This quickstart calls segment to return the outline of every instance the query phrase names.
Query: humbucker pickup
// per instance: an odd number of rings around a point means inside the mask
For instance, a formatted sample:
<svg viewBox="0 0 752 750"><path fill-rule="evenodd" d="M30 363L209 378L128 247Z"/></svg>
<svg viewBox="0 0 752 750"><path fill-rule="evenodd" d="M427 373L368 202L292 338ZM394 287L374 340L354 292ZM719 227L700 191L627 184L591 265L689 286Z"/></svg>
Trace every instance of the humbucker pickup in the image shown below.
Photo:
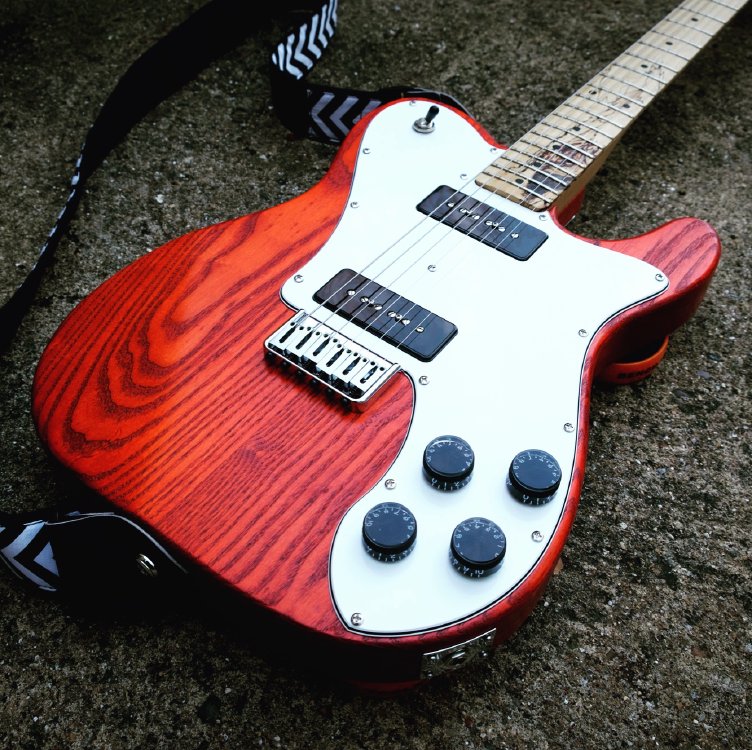
<svg viewBox="0 0 752 750"><path fill-rule="evenodd" d="M304 311L300 311L265 341L266 352L271 359L297 368L313 380L322 384L330 391L341 396L346 404L357 411L363 411L367 402L390 377L398 371L399 367L358 344Z"/></svg>
<svg viewBox="0 0 752 750"><path fill-rule="evenodd" d="M543 243L549 237L544 232L448 186L444 185L439 187L417 205L417 210L485 244L518 260L527 260Z"/></svg>
<svg viewBox="0 0 752 750"><path fill-rule="evenodd" d="M385 341L425 362L431 361L457 332L457 326L368 278L350 269L343 269L314 294L315 301Z"/></svg>

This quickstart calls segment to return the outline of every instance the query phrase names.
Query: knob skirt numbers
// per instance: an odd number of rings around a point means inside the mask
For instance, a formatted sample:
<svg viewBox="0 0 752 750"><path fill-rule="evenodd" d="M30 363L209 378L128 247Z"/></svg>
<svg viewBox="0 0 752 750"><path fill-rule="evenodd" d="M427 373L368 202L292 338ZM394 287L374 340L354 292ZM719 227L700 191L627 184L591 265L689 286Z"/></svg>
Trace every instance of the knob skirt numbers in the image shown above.
<svg viewBox="0 0 752 750"><path fill-rule="evenodd" d="M411 512L402 503L386 502L374 506L364 517L362 529L363 540L368 553L377 560L384 562L396 562L405 558L413 549L417 534L417 523Z"/></svg>

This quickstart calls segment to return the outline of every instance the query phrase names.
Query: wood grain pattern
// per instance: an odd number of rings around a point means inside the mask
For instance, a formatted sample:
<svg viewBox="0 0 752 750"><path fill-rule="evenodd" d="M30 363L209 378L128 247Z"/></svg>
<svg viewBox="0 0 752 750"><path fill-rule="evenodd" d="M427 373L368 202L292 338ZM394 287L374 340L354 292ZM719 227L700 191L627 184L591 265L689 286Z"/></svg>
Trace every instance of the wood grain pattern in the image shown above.
<svg viewBox="0 0 752 750"><path fill-rule="evenodd" d="M593 177L628 128L651 102L713 38L744 4L744 0L731 0L725 3L687 0L656 25L540 122L476 177L476 183L508 199L537 211L568 203Z"/></svg>
<svg viewBox="0 0 752 750"><path fill-rule="evenodd" d="M544 591L572 525L584 475L590 386L600 367L621 357L636 343L666 334L689 317L700 300L718 259L718 239L706 223L686 218L632 240L594 242L607 249L642 258L662 269L672 281L668 292L621 314L597 334L583 373L575 472L560 524L541 561L517 589L483 613L463 623L427 634L390 639L361 636L345 629L333 610L328 585L328 555L334 531L346 509L384 476L406 437L412 411L412 386L404 375L364 414L348 412L265 361L262 341L292 314L279 299L279 287L331 236L347 200L359 143L373 114L355 127L323 181L306 194L279 207L201 230L173 241L120 271L79 305L61 327L41 359L34 383L33 412L42 439L55 457L106 500L146 524L199 567L242 598L273 614L290 641L318 654L331 671L352 679L398 688L418 679L421 654L461 642L496 627L496 642L513 635ZM558 217L569 217L583 197L579 194ZM466 118L490 144L498 146L477 124Z"/></svg>
<svg viewBox="0 0 752 750"><path fill-rule="evenodd" d="M41 437L56 458L104 498L149 525L195 563L253 601L305 626L341 630L330 603L327 574L331 538L344 511L382 476L403 443L412 410L412 386L404 376L365 414L352 413L265 361L263 340L292 315L278 296L283 282L322 245L335 227L349 192L357 140L353 140L338 156L326 178L315 189L286 205L198 231L173 241L122 270L79 305L61 327L41 358L34 384L33 411Z"/></svg>

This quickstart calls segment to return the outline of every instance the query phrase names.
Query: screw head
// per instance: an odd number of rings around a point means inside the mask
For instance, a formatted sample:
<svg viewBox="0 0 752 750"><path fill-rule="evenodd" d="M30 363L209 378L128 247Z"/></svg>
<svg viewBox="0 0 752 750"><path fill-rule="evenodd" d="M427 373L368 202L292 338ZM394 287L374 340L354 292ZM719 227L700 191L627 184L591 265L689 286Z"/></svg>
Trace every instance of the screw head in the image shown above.
<svg viewBox="0 0 752 750"><path fill-rule="evenodd" d="M296 283L300 283L303 282L304 278L301 274L296 274L293 278Z"/></svg>
<svg viewBox="0 0 752 750"><path fill-rule="evenodd" d="M389 478L385 480L385 487L390 490L394 489L396 486L396 480L392 478Z"/></svg>
<svg viewBox="0 0 752 750"><path fill-rule="evenodd" d="M149 557L142 553L139 553L136 558L136 564L140 573L145 576L150 577L155 577L159 574L156 565Z"/></svg>
<svg viewBox="0 0 752 750"><path fill-rule="evenodd" d="M579 329L578 334L581 337L586 337L588 334L588 332L584 329Z"/></svg>
<svg viewBox="0 0 752 750"><path fill-rule="evenodd" d="M428 376L424 375L423 375L419 377L419 383L422 385L426 385L430 382Z"/></svg>
<svg viewBox="0 0 752 750"><path fill-rule="evenodd" d="M434 272L436 269L436 265L431 264L431 265L428 266L427 269L429 272Z"/></svg>
<svg viewBox="0 0 752 750"><path fill-rule="evenodd" d="M363 617L361 613L356 612L351 615L350 620L352 625L356 626L360 626L363 621Z"/></svg>
<svg viewBox="0 0 752 750"><path fill-rule="evenodd" d="M544 538L543 534L538 530L536 530L532 532L531 537L534 542L542 542Z"/></svg>
<svg viewBox="0 0 752 750"><path fill-rule="evenodd" d="M538 217L539 221L547 221L548 217L548 214L546 213L540 213Z"/></svg>
<svg viewBox="0 0 752 750"><path fill-rule="evenodd" d="M574 426L573 424L568 422L564 424L564 431L568 433L572 433L574 430Z"/></svg>
<svg viewBox="0 0 752 750"><path fill-rule="evenodd" d="M666 276L665 278L664 274L663 274L659 272L655 274L655 278L658 282L662 282L665 281Z"/></svg>
<svg viewBox="0 0 752 750"><path fill-rule="evenodd" d="M362 153L365 154L369 154L371 153L371 149L368 147L366 147L362 149Z"/></svg>
<svg viewBox="0 0 752 750"><path fill-rule="evenodd" d="M358 208L359 207L359 203L357 201L353 201L350 203L350 207L354 209Z"/></svg>

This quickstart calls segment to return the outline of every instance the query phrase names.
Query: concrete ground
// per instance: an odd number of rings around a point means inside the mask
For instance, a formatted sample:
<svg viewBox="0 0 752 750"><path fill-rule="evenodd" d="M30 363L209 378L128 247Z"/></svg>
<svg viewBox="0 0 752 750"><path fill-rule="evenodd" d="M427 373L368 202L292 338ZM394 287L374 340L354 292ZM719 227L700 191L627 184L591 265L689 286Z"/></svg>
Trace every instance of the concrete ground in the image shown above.
<svg viewBox="0 0 752 750"><path fill-rule="evenodd" d="M692 321L674 336L665 362L647 382L618 389L599 387L594 391L588 470L578 516L557 573L536 611L515 637L488 660L410 692L377 698L265 657L263 643L254 645L200 614L170 611L104 622L73 607L32 596L3 573L0 584L0 747L7 748L590 748L752 748L752 714L748 704L752 662L750 534L750 348L752 88L752 8L746 8L642 116L589 188L585 207L571 228L591 237L630 237L680 215L699 215L718 228L725 256L703 304ZM0 500L5 511L55 504L60 493L29 416L29 389L36 361L61 319L84 295L126 263L187 230L277 203L305 190L322 176L335 150L326 144L289 140L269 106L265 55L272 33L224 57L144 120L94 175L73 225L12 347L2 361ZM674 0L538 0L533 3L426 0L341 0L339 32L313 78L368 89L401 82L443 89L458 97L500 142L511 143L672 8ZM29 266L64 200L77 149L100 104L132 60L200 3L188 0L81 0L76 3L4 0L0 20L0 293L5 300Z"/></svg>

